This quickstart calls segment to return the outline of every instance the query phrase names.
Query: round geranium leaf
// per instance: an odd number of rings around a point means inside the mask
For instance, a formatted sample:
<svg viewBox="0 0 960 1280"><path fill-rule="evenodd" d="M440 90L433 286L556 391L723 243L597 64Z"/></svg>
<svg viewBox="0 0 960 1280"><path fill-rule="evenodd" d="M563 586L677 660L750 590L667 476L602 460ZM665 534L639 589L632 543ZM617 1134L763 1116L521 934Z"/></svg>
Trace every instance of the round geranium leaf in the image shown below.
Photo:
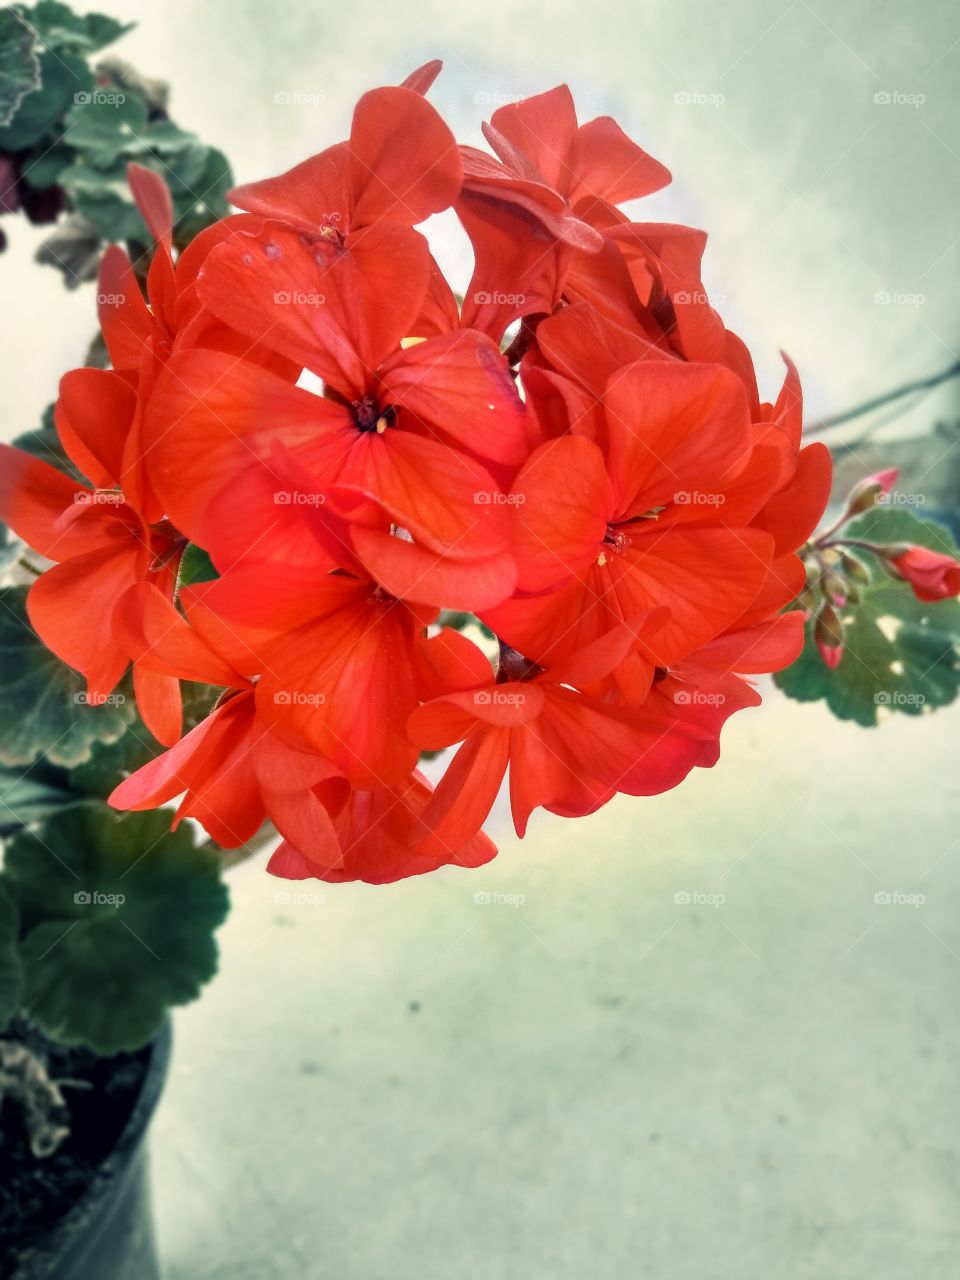
<svg viewBox="0 0 960 1280"><path fill-rule="evenodd" d="M120 689L99 705L91 705L86 695L84 679L49 652L29 625L25 607L25 591L21 588L0 589L0 765L11 766L28 764L42 755L53 764L71 767L90 759L93 743L120 739L134 715L133 701Z"/></svg>
<svg viewBox="0 0 960 1280"><path fill-rule="evenodd" d="M36 33L15 8L0 9L0 126L9 124L24 96L40 86L40 66L36 50L37 40Z"/></svg>
<svg viewBox="0 0 960 1280"><path fill-rule="evenodd" d="M103 1055L140 1047L156 1035L168 1007L192 1001L217 970L217 949L214 933L227 914L229 900L216 856L196 846L188 828L169 831L170 812L160 811L119 815L100 802L90 802L55 815L39 833L23 832L10 842L5 859L5 876L20 910L24 926L25 1010L51 1037L64 1044L82 1044Z"/></svg>

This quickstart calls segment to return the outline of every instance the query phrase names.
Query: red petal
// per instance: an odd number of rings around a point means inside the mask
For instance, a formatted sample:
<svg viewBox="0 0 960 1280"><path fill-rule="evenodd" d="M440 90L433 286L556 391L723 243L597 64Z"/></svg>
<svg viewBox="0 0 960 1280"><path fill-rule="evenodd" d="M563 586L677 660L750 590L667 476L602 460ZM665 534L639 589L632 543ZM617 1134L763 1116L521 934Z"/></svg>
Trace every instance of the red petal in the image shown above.
<svg viewBox="0 0 960 1280"><path fill-rule="evenodd" d="M441 842L451 849L461 848L477 836L495 801L505 774L509 757L510 731L505 728L486 728L476 732L464 742L451 761L422 814L423 821L431 830L433 839Z"/></svg>
<svg viewBox="0 0 960 1280"><path fill-rule="evenodd" d="M317 560L319 548L305 518L313 508L295 500L285 462L275 448L277 440L319 475L347 452L357 435L344 408L292 385L260 368L219 352L189 351L174 356L158 380L146 410L143 429L150 478L172 523L193 541L209 550L220 568L251 554L268 559L274 552L301 563Z"/></svg>
<svg viewBox="0 0 960 1280"><path fill-rule="evenodd" d="M442 60L431 60L407 76L402 82L402 86L422 94L426 93L435 81L443 66Z"/></svg>
<svg viewBox="0 0 960 1280"><path fill-rule="evenodd" d="M228 195L234 205L251 213L282 221L303 232L317 234L328 224L348 230L351 205L349 186L349 145L344 142L332 146L276 177L234 188Z"/></svg>
<svg viewBox="0 0 960 1280"><path fill-rule="evenodd" d="M577 119L573 99L568 86L561 85L551 90L501 107L492 115L491 122L496 132L506 138L535 165L544 182L565 194L570 185L572 175L567 156L577 132Z"/></svg>
<svg viewBox="0 0 960 1280"><path fill-rule="evenodd" d="M505 362L496 345L487 336L466 329L429 339L397 353L380 368L382 396L388 402L400 405L434 431L452 438L478 457L514 465L526 457L527 447L523 407Z"/></svg>
<svg viewBox="0 0 960 1280"><path fill-rule="evenodd" d="M614 204L648 195L668 185L671 180L670 172L633 142L610 116L597 118L581 127L572 141L567 159L568 169L573 179L567 178L565 186L571 205L584 195L591 195Z"/></svg>
<svg viewBox="0 0 960 1280"><path fill-rule="evenodd" d="M148 344L154 333L155 326L126 253L119 246L110 245L103 254L98 275L98 318L113 370L138 370L144 357L148 352Z"/></svg>
<svg viewBox="0 0 960 1280"><path fill-rule="evenodd" d="M58 523L64 512L90 496L90 490L76 483L62 472L33 456L5 444L0 444L0 518L30 547L49 559L58 560L89 547L89 539L84 532Z"/></svg>
<svg viewBox="0 0 960 1280"><path fill-rule="evenodd" d="M84 368L71 371L61 379L56 421L61 441L74 463L98 487L109 487L121 484L124 448L132 426L137 404L136 393L125 378L112 371Z"/></svg>
<svg viewBox="0 0 960 1280"><path fill-rule="evenodd" d="M520 472L512 489L515 539L521 589L535 591L555 586L596 561L601 553L614 503L603 455L593 442L583 437L567 436L552 440L536 449Z"/></svg>
<svg viewBox="0 0 960 1280"><path fill-rule="evenodd" d="M171 746L179 740L182 732L182 713L179 683L176 678L161 674L134 662L134 686L138 709L146 726L156 739L166 746Z"/></svg>
<svg viewBox="0 0 960 1280"><path fill-rule="evenodd" d="M135 201L154 240L169 254L172 248L172 230L174 218L173 202L169 188L161 176L153 170L131 162L127 168L127 180Z"/></svg>
<svg viewBox="0 0 960 1280"><path fill-rule="evenodd" d="M375 432L355 433L350 451L335 475L337 485L352 487L375 499L390 516L392 521L452 559L475 559L507 551L509 530L508 505L495 481L481 464L443 443L404 430L388 427L382 435ZM338 501L338 507L349 519L349 512Z"/></svg>
<svg viewBox="0 0 960 1280"><path fill-rule="evenodd" d="M307 744L324 756L358 787L382 787L409 774L418 752L404 737L407 718L417 699L410 649L418 625L403 605L378 602L358 583L355 603L287 635L266 652L266 669L257 686L257 707L263 721L285 737Z"/></svg>
<svg viewBox="0 0 960 1280"><path fill-rule="evenodd" d="M484 559L468 560L445 556L426 547L376 530L357 527L352 534L357 556L373 579L394 597L408 602L468 611L492 607L507 598L515 588L517 577L516 563L510 554L501 552Z"/></svg>
<svg viewBox="0 0 960 1280"><path fill-rule="evenodd" d="M750 423L745 391L736 376L721 366L700 366L658 361L631 366L611 376L604 398L609 432L609 467L617 498L617 510L624 515L639 515L653 507L691 500L691 494L721 492L745 463L750 443Z"/></svg>
<svg viewBox="0 0 960 1280"><path fill-rule="evenodd" d="M128 665L130 654L115 636L112 625L113 609L120 596L139 579L141 561L135 548L122 544L76 556L48 570L31 587L27 601L30 621L46 645L65 662L86 675L90 692L105 696L110 693Z"/></svg>
<svg viewBox="0 0 960 1280"><path fill-rule="evenodd" d="M776 617L748 628L728 633L711 642L696 654L694 660L697 666L723 672L752 673L764 673L780 670L796 660L802 650L805 615L801 609Z"/></svg>
<svg viewBox="0 0 960 1280"><path fill-rule="evenodd" d="M151 583L141 582L125 593L118 603L113 615L114 632L121 639L133 659L142 667L158 674L221 686L233 686L239 682L238 674L191 628L169 599Z"/></svg>
<svg viewBox="0 0 960 1280"><path fill-rule="evenodd" d="M234 711L227 717L227 704L214 711L170 749L140 768L118 785L108 797L108 803L118 809L141 811L158 807L189 789L210 758L222 750L222 740L229 733L238 729ZM252 697L249 702L252 709Z"/></svg>
<svg viewBox="0 0 960 1280"><path fill-rule="evenodd" d="M435 109L416 90L400 86L377 89L364 94L355 108L350 137L351 170L354 199L351 227L358 227L386 220L409 226L449 207L461 189L463 170L456 140Z"/></svg>
<svg viewBox="0 0 960 1280"><path fill-rule="evenodd" d="M387 225L373 227L351 236L345 247L325 241L307 242L301 235L268 223L259 235L238 234L212 250L201 270L197 287L202 302L226 324L308 368L349 397L363 395L374 370L411 332L430 281L430 254L422 236L405 228Z"/></svg>
<svg viewBox="0 0 960 1280"><path fill-rule="evenodd" d="M798 455L795 474L789 485L771 498L753 521L754 526L768 531L775 539L777 554L784 554L800 547L812 533L822 517L830 498L833 470L831 455L826 445L818 442L807 446Z"/></svg>
<svg viewBox="0 0 960 1280"><path fill-rule="evenodd" d="M330 815L318 797L310 789L292 792L277 793L265 792L264 801L267 812L280 834L308 859L312 866L312 874L317 875L342 865L342 857L339 840Z"/></svg>

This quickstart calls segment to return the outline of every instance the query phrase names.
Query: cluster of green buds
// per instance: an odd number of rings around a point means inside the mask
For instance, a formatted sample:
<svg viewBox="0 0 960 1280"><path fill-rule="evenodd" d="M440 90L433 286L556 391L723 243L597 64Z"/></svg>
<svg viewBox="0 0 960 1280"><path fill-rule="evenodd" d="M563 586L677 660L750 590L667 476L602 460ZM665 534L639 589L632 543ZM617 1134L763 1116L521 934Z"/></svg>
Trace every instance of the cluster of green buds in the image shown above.
<svg viewBox="0 0 960 1280"><path fill-rule="evenodd" d="M871 573L861 556L865 553L873 556L895 576L901 577L894 563L910 549L904 544L883 545L837 536L848 522L867 511L890 492L898 476L898 469L889 469L861 480L852 489L837 520L812 538L802 552L806 573L806 583L798 602L814 620L813 639L824 663L832 669L839 665L843 652L843 633L842 610L849 605L860 603L860 589L871 581Z"/></svg>

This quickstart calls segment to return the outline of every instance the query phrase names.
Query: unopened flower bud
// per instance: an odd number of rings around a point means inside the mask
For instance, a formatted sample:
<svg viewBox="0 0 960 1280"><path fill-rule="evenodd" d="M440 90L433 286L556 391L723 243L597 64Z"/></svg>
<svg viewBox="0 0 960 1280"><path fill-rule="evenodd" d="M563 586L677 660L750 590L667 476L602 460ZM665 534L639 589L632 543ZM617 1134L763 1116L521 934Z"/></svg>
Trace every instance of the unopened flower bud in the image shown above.
<svg viewBox="0 0 960 1280"><path fill-rule="evenodd" d="M814 556L808 556L803 558L803 564L806 575L806 584L808 588L815 586L818 582L822 574L822 564L818 557Z"/></svg>
<svg viewBox="0 0 960 1280"><path fill-rule="evenodd" d="M842 623L836 611L828 602L823 602L817 614L814 627L814 640L823 662L831 669L835 669L840 663L843 649L843 636Z"/></svg>
<svg viewBox="0 0 960 1280"><path fill-rule="evenodd" d="M871 509L880 497L890 492L898 477L899 469L891 468L865 478L855 484L848 497L846 508L846 519Z"/></svg>
<svg viewBox="0 0 960 1280"><path fill-rule="evenodd" d="M825 593L833 602L842 604L847 597L849 588L846 578L834 570L829 570L824 574L823 585Z"/></svg>
<svg viewBox="0 0 960 1280"><path fill-rule="evenodd" d="M855 556L845 552L842 557L841 565L844 573L853 582L866 585L870 582L870 573L866 566Z"/></svg>

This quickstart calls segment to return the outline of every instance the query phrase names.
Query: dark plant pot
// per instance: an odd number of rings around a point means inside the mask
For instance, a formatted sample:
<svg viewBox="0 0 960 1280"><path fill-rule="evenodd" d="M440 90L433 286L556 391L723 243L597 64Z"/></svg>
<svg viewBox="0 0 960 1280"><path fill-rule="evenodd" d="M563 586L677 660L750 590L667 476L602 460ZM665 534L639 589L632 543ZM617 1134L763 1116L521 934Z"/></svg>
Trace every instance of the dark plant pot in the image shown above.
<svg viewBox="0 0 960 1280"><path fill-rule="evenodd" d="M35 1242L29 1256L17 1268L10 1280L161 1280L155 1249L148 1172L146 1134L168 1071L172 1038L169 1019L151 1046L149 1063L136 1103L111 1152L99 1166L82 1197L46 1236Z"/></svg>

